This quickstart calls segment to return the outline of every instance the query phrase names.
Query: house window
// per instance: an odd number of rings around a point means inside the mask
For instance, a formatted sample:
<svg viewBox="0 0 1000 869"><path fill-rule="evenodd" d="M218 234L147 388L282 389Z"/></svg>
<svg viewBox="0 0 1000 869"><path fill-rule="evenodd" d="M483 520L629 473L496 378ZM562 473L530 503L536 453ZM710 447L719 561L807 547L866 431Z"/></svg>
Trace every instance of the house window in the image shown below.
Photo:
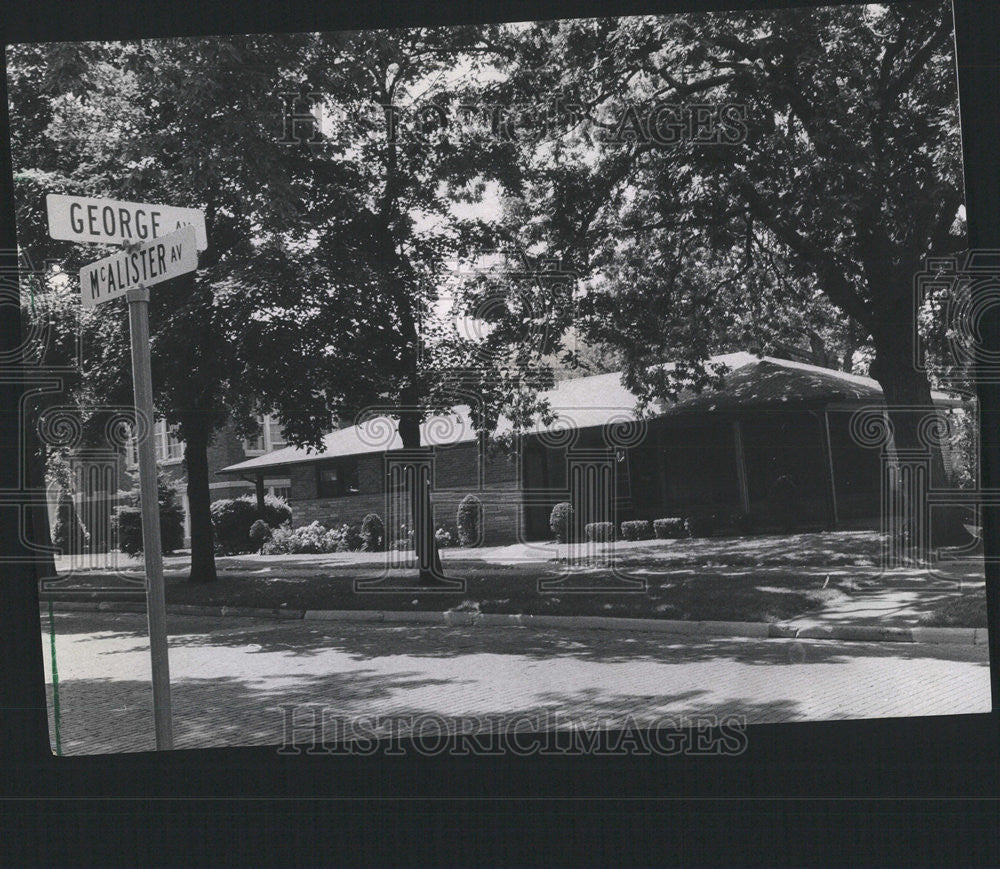
<svg viewBox="0 0 1000 869"><path fill-rule="evenodd" d="M280 498L288 502L290 498L290 494L291 490L290 486L272 486L267 489L268 493L275 497Z"/></svg>
<svg viewBox="0 0 1000 869"><path fill-rule="evenodd" d="M177 426L168 426L163 418L154 423L153 436L154 454L157 462L174 463L182 461L184 452L184 442L176 436ZM130 437L126 446L126 463L128 468L135 468L138 464L138 446L135 437Z"/></svg>
<svg viewBox="0 0 1000 869"><path fill-rule="evenodd" d="M249 455L257 455L283 448L288 444L283 434L280 421L269 415L257 417L259 432L255 438L244 441L244 451Z"/></svg>
<svg viewBox="0 0 1000 869"><path fill-rule="evenodd" d="M281 426L279 421L270 417L266 418L267 426L266 424L268 443L267 448L269 451L279 449L285 447L287 443L284 437Z"/></svg>
<svg viewBox="0 0 1000 869"><path fill-rule="evenodd" d="M183 459L184 447L184 443L176 436L177 426L170 426L166 431L166 460Z"/></svg>
<svg viewBox="0 0 1000 869"><path fill-rule="evenodd" d="M318 466L317 475L317 493L319 498L333 498L357 494L359 493L358 482L357 462L353 460L345 460L337 463Z"/></svg>

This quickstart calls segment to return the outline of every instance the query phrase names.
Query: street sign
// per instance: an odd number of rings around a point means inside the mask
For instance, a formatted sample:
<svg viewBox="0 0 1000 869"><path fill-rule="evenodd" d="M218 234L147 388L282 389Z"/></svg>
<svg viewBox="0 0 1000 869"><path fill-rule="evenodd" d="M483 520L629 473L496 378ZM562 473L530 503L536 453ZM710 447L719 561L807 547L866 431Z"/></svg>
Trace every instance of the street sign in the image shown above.
<svg viewBox="0 0 1000 869"><path fill-rule="evenodd" d="M84 307L94 307L99 304L125 295L128 290L142 286L147 287L195 270L197 266L196 232L193 226L187 226L142 245L134 250L112 255L82 268L80 272L81 300Z"/></svg>
<svg viewBox="0 0 1000 869"><path fill-rule="evenodd" d="M126 242L145 242L173 232L184 226L193 226L196 234L196 244L199 251L207 250L207 234L204 214L200 209L187 208L59 194L47 194L46 201L50 237L57 240L110 244L120 244Z"/></svg>

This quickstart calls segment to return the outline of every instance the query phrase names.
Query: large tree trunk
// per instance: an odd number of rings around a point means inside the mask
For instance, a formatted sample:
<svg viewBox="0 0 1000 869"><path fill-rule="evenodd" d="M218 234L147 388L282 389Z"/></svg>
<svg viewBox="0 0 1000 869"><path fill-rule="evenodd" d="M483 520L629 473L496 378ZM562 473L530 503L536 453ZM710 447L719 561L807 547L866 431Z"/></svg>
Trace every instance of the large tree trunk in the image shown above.
<svg viewBox="0 0 1000 869"><path fill-rule="evenodd" d="M914 363L912 332L902 323L897 323L884 334L874 334L876 353L870 372L882 388L891 427L896 462L907 451L914 451L914 455L927 454L930 465L929 486L933 489L947 489L950 484L946 472L939 440L944 420L934 420L934 416L940 413L933 404L929 380L924 372L917 370ZM935 511L928 535L919 535L910 529L911 536L933 546L959 542L963 537L961 509ZM900 506L905 513L906 524L916 522L921 515L926 522L929 514L925 504L904 504ZM916 557L925 558L930 554L926 551L914 551Z"/></svg>
<svg viewBox="0 0 1000 869"><path fill-rule="evenodd" d="M414 472L410 500L411 524L414 530L414 542L419 569L419 585L436 586L444 575L434 532L432 501L430 495L430 487L419 486ZM398 429L404 449L420 448L420 424L416 414L403 413L400 417Z"/></svg>
<svg viewBox="0 0 1000 869"><path fill-rule="evenodd" d="M186 437L184 454L187 476L187 491L190 516L191 538L191 562L190 581L197 583L213 582L217 577L214 556L214 537L210 511L211 499L207 450L210 434L203 425L197 424L185 427Z"/></svg>

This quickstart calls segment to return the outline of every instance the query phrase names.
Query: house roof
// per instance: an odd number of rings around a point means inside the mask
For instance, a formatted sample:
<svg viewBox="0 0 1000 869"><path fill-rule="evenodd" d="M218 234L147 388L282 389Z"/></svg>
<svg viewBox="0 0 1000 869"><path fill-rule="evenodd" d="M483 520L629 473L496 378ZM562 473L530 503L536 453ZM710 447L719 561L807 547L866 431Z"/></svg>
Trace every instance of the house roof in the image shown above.
<svg viewBox="0 0 1000 869"><path fill-rule="evenodd" d="M697 412L720 412L813 404L882 402L881 386L870 378L793 361L739 352L712 357L712 361L729 367L722 389L683 393L675 403L661 402L654 413L659 416L675 416ZM557 417L556 427L588 428L602 426L612 419L634 418L637 396L622 385L620 372L560 381L555 388L544 393ZM242 475L329 458L402 449L395 421L383 415L351 427L335 430L324 437L322 451L290 446L220 469L219 475ZM457 405L450 415L431 417L421 425L421 444L444 446L474 441L477 436L470 422L468 405ZM944 393L932 392L935 403L957 405L962 402ZM496 432L503 435L511 431L510 421L502 418ZM526 433L537 433L548 429L541 422Z"/></svg>

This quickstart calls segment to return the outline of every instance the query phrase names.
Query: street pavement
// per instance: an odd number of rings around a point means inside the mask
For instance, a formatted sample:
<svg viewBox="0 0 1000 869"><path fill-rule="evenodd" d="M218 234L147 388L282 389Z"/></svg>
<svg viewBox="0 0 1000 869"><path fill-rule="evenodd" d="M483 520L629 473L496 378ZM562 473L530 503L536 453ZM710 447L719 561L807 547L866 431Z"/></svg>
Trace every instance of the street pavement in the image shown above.
<svg viewBox="0 0 1000 869"><path fill-rule="evenodd" d="M988 647L800 640L745 640L632 634L616 631L292 621L168 615L175 748L279 744L293 722L297 742L337 739L330 718L349 720L362 716L438 715L454 720L513 718L613 727L616 722L694 719L699 716L741 716L748 724L798 721L987 712L991 710ZM54 613L60 750L63 755L152 750L154 746L148 641L144 614L93 612ZM56 742L49 615L43 613L41 623L53 750Z"/></svg>

